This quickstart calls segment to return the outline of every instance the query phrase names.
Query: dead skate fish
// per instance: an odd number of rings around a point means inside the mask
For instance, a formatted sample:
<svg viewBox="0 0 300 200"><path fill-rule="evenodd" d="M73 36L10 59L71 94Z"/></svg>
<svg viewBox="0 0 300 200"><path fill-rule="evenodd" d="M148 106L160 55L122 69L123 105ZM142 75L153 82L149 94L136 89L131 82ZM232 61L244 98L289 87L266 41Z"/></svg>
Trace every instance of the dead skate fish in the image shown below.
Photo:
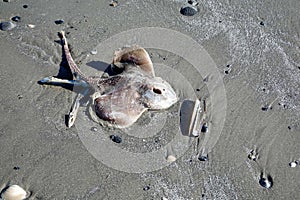
<svg viewBox="0 0 300 200"><path fill-rule="evenodd" d="M138 46L129 47L125 47L115 51L111 68L123 72L106 78L100 77L88 77L83 74L77 66L71 56L63 30L60 34L62 43L66 58L72 73L75 80L60 79L53 77L47 77L39 81L42 84L71 84L85 87L93 90L92 101L89 111L92 118L103 125L119 128L124 128L131 125L146 111L150 109L156 110L167 109L178 101L178 97L170 84L161 78L155 76L152 62L148 54L145 49ZM80 105L79 101L84 95L78 94L71 109L69 114L68 127L71 127L74 123Z"/></svg>

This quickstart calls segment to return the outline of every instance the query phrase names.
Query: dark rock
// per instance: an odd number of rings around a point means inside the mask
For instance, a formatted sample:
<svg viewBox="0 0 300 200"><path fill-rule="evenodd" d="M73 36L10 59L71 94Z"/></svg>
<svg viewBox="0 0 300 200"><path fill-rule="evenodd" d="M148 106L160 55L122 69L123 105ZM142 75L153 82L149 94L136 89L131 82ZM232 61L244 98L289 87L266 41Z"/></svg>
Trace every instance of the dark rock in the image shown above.
<svg viewBox="0 0 300 200"><path fill-rule="evenodd" d="M204 155L200 156L198 159L201 161L207 161L208 160L208 156Z"/></svg>
<svg viewBox="0 0 300 200"><path fill-rule="evenodd" d="M194 6L197 6L199 3L195 0L188 0L188 3Z"/></svg>
<svg viewBox="0 0 300 200"><path fill-rule="evenodd" d="M272 177L270 176L266 176L268 177L261 177L260 181L259 179L259 184L263 187L268 189L272 187L273 183Z"/></svg>
<svg viewBox="0 0 300 200"><path fill-rule="evenodd" d="M197 9L190 6L184 6L186 7L182 7L180 10L180 13L185 16L192 16L196 14L198 12Z"/></svg>
<svg viewBox="0 0 300 200"><path fill-rule="evenodd" d="M268 111L269 110L269 106L265 106L261 108L263 111Z"/></svg>
<svg viewBox="0 0 300 200"><path fill-rule="evenodd" d="M203 133L207 133L208 131L208 127L207 123L204 123L201 129L202 134Z"/></svg>
<svg viewBox="0 0 300 200"><path fill-rule="evenodd" d="M58 20L53 21L55 22L55 24L59 25L64 23L64 20L60 19Z"/></svg>
<svg viewBox="0 0 300 200"><path fill-rule="evenodd" d="M28 5L25 4L24 6L23 4L23 8L26 8L24 9L28 8Z"/></svg>
<svg viewBox="0 0 300 200"><path fill-rule="evenodd" d="M12 21L19 22L21 19L21 17L19 16L15 16L11 18Z"/></svg>
<svg viewBox="0 0 300 200"><path fill-rule="evenodd" d="M116 135L111 135L110 138L113 142L117 143L121 143L122 142L122 138Z"/></svg>
<svg viewBox="0 0 300 200"><path fill-rule="evenodd" d="M146 185L148 186L144 186L143 190L146 191L148 191L150 188L150 186Z"/></svg>
<svg viewBox="0 0 300 200"><path fill-rule="evenodd" d="M19 166L16 166L12 169L17 170L21 169L20 168Z"/></svg>
<svg viewBox="0 0 300 200"><path fill-rule="evenodd" d="M11 22L1 22L0 25L0 30L4 31L8 31L11 30L17 26L13 23Z"/></svg>

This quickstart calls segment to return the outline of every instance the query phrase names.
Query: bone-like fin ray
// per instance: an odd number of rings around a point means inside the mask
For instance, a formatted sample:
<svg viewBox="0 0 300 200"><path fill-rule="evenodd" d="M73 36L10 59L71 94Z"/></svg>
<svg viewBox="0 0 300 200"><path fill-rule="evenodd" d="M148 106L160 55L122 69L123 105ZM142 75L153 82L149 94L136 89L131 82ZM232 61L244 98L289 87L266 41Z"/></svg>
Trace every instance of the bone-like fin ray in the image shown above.
<svg viewBox="0 0 300 200"><path fill-rule="evenodd" d="M65 32L63 31L61 31L59 35L60 35L62 42L63 47L66 58L68 62L69 66L74 78L77 76L75 75L79 75L82 80L88 81L88 79L81 71L78 67L74 60L73 59L70 52L67 41L65 36Z"/></svg>
<svg viewBox="0 0 300 200"><path fill-rule="evenodd" d="M68 128L70 128L74 125L77 115L80 105L80 99L84 97L84 95L83 95L79 93L78 93L74 101L69 113L68 118L67 124Z"/></svg>

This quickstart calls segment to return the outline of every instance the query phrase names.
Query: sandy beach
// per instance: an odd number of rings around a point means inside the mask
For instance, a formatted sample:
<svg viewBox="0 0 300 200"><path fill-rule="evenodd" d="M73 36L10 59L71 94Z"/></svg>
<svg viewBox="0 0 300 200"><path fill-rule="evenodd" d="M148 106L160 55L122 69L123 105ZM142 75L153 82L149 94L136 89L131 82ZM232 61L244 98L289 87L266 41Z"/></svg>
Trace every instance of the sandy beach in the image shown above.
<svg viewBox="0 0 300 200"><path fill-rule="evenodd" d="M9 30L0 30L1 57L0 62L1 112L0 151L0 190L15 183L30 193L29 199L159 199L177 200L200 199L298 199L300 184L300 77L300 2L296 0L280 1L201 1L171 0L153 1L119 0L114 8L109 1L96 1L86 0L58 1L11 0L0 2L0 23L9 22L17 25ZM179 97L179 102L167 110L146 112L132 127L123 130L104 127L89 119L86 106L81 107L74 127L66 127L66 118L75 96L72 87L41 85L38 81L47 76L71 78L66 60L62 58L62 47L57 33L65 30L73 58L85 75L101 75L111 61L115 50L126 45L138 44L146 48L154 65L155 73L171 84ZM196 137L181 134L182 113L181 106L185 100L196 99L206 100L208 131ZM111 140L111 134L122 137L120 144ZM270 182L269 186L264 185L263 178ZM183 13L182 8L191 9Z"/></svg>

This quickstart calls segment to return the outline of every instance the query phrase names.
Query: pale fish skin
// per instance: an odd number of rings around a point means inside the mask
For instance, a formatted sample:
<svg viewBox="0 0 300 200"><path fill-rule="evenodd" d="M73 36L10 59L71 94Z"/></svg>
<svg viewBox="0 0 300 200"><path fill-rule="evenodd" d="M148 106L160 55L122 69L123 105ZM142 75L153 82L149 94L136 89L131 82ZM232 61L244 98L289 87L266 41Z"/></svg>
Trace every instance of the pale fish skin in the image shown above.
<svg viewBox="0 0 300 200"><path fill-rule="evenodd" d="M75 80L70 80L60 79L53 77L46 77L39 82L45 84L55 84L60 83L76 85L80 85L88 90L93 89L91 108L89 109L91 118L105 126L110 126L118 128L125 128L130 126L137 121L140 116L147 110L160 110L167 109L173 105L179 100L176 93L170 84L161 78L155 76L153 65L149 55L145 49L139 46L125 47L115 51L112 64L110 66L112 71L117 71L119 72L106 78L102 77L88 77L82 73L74 61L70 53L65 35L61 30L61 39L66 58L68 62L71 71ZM74 124L79 106L79 97L77 97L70 111L69 115L68 128Z"/></svg>

